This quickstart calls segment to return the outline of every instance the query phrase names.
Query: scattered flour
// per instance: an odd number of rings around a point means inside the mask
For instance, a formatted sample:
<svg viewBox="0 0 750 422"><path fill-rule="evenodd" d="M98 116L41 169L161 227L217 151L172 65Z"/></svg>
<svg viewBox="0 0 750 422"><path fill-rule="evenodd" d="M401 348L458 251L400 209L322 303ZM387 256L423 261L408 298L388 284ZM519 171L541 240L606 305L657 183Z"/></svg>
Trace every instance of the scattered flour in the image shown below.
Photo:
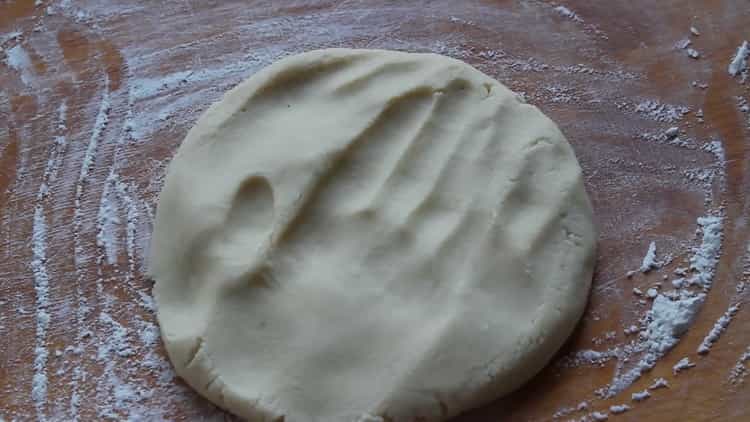
<svg viewBox="0 0 750 422"><path fill-rule="evenodd" d="M739 74L745 70L747 65L746 61L747 57L750 52L747 41L743 41L743 43L739 46L735 55L731 60L728 66L728 72L731 76L735 76Z"/></svg>
<svg viewBox="0 0 750 422"><path fill-rule="evenodd" d="M641 341L632 346L631 350L627 350L627 354L642 353L641 358L634 363L629 369L625 369L624 365L618 365L613 379L605 393L605 397L611 397L624 390L630 386L644 374L655 366L657 360L663 356L679 342L679 338L685 333L692 323L705 300L706 295L701 293L693 297L685 297L684 299L672 300L660 294L655 299L651 309L646 316L647 325L641 336Z"/></svg>
<svg viewBox="0 0 750 422"><path fill-rule="evenodd" d="M119 207L114 186L117 180L115 173L110 173L104 183L104 187L100 202L98 217L98 222L97 245L104 249L108 265L114 265L117 261L117 246L119 242L117 234L121 221L118 215Z"/></svg>
<svg viewBox="0 0 750 422"><path fill-rule="evenodd" d="M88 181L89 174L93 165L98 144L109 121L110 103L110 95L109 78L105 73L103 90L87 146L81 161L80 170L75 185L72 237L74 245L73 250L74 261L77 269L82 265L87 258L86 250L80 235L84 232L84 210L82 203L84 188ZM77 270L76 291L77 304L76 315L76 348L82 347L83 341L91 336L89 329L85 328L91 309L83 290L83 286L86 278ZM69 412L73 417L77 418L80 401L80 384L89 376L83 366L79 365L74 368L71 383L71 395L69 405ZM97 288L101 291L101 280L97 280ZM97 270L101 273L101 267Z"/></svg>
<svg viewBox="0 0 750 422"><path fill-rule="evenodd" d="M67 103L63 102L58 109L58 123L55 129L60 135L56 136L51 144L49 156L44 169L41 182L36 196L32 228L32 254L31 267L34 278L34 288L36 295L36 327L34 355L34 372L31 395L34 403L38 420L46 420L45 411L48 384L47 377L47 362L49 355L47 344L47 333L50 321L49 306L49 284L50 278L46 267L47 257L47 223L45 215L45 201L49 193L49 184L54 178L67 142L63 134L66 126Z"/></svg>
<svg viewBox="0 0 750 422"><path fill-rule="evenodd" d="M640 332L640 328L635 325L630 325L630 326L625 328L623 332L627 335L631 335L636 334Z"/></svg>
<svg viewBox="0 0 750 422"><path fill-rule="evenodd" d="M712 346L720 337L726 329L736 313L740 310L740 304L738 303L729 307L727 311L718 319L710 331L705 337L697 349L697 353L702 354L708 354Z"/></svg>
<svg viewBox="0 0 750 422"><path fill-rule="evenodd" d="M741 112L746 113L750 112L750 104L748 104L748 102L745 98L740 96L736 96L737 104L738 108Z"/></svg>
<svg viewBox="0 0 750 422"><path fill-rule="evenodd" d="M655 100L645 100L635 106L635 111L649 118L658 122L671 123L677 122L683 118L683 116L690 112L690 108L683 106L677 106L661 103Z"/></svg>
<svg viewBox="0 0 750 422"><path fill-rule="evenodd" d="M693 249L693 254L690 258L690 269L696 273L687 281L693 285L699 285L706 289L711 287L720 255L722 245L723 231L723 218L720 216L707 216L696 219L702 233L702 240L701 245Z"/></svg>
<svg viewBox="0 0 750 422"><path fill-rule="evenodd" d="M95 160L95 156L100 138L109 121L110 105L109 78L105 73L104 80L104 84L102 97L99 103L99 109L97 114L95 120L91 135L81 164L80 173L76 187L76 195L75 202L76 210L80 209L83 193L83 189Z"/></svg>
<svg viewBox="0 0 750 422"><path fill-rule="evenodd" d="M668 388L669 386L668 382L663 378L658 378L653 381L653 383L647 388L650 390L655 390L664 388Z"/></svg>
<svg viewBox="0 0 750 422"><path fill-rule="evenodd" d="M651 393L647 390L643 390L643 391L632 393L631 397L632 401L636 402L640 402L645 400L651 397Z"/></svg>
<svg viewBox="0 0 750 422"><path fill-rule="evenodd" d="M639 271L646 273L653 269L657 269L662 266L662 262L656 259L656 244L653 240L649 246L647 252L642 261Z"/></svg>
<svg viewBox="0 0 750 422"><path fill-rule="evenodd" d="M673 373L676 374L696 366L696 364L691 362L688 357L684 357L676 363L673 367Z"/></svg>
<svg viewBox="0 0 750 422"><path fill-rule="evenodd" d="M23 34L21 31L11 31L11 32L0 34L0 44L2 44L8 41L21 38ZM0 52L3 51L0 48Z"/></svg>
<svg viewBox="0 0 750 422"><path fill-rule="evenodd" d="M733 368L730 370L729 381L732 384L742 384L747 373L747 369L745 365L746 362L750 361L750 346L745 351L739 358Z"/></svg>
<svg viewBox="0 0 750 422"><path fill-rule="evenodd" d="M575 412L576 409L572 407L564 407L559 409L552 415L552 419L559 419L571 414Z"/></svg>
<svg viewBox="0 0 750 422"><path fill-rule="evenodd" d="M18 44L6 51L6 60L7 65L19 73L22 81L24 85L30 86L33 79L32 70L33 68L31 59L27 51L19 44Z"/></svg>
<svg viewBox="0 0 750 422"><path fill-rule="evenodd" d="M605 421L608 419L608 414L603 412L599 412L597 411L590 414L591 419L596 422L600 422Z"/></svg>
<svg viewBox="0 0 750 422"><path fill-rule="evenodd" d="M664 132L664 136L668 139L672 139L676 138L679 134L679 128L674 126L669 128Z"/></svg>
<svg viewBox="0 0 750 422"><path fill-rule="evenodd" d="M626 412L630 410L630 406L626 404L621 404L619 405L611 405L609 409L612 414L621 414Z"/></svg>
<svg viewBox="0 0 750 422"><path fill-rule="evenodd" d="M714 155L718 162L723 165L726 161L725 152L721 140L712 140L704 145L701 149L710 153Z"/></svg>
<svg viewBox="0 0 750 422"><path fill-rule="evenodd" d="M675 43L675 48L680 49L685 49L689 47L692 43L693 42L689 39L685 38Z"/></svg>
<svg viewBox="0 0 750 422"><path fill-rule="evenodd" d="M603 366L608 361L616 357L618 351L614 350L599 351L591 350L580 350L571 355L567 356L560 361L559 365L563 367L579 367L585 365Z"/></svg>
<svg viewBox="0 0 750 422"><path fill-rule="evenodd" d="M574 12L570 9L564 6L561 5L554 8L554 10L560 14L562 16L570 19L574 21L579 23L583 23L583 20Z"/></svg>

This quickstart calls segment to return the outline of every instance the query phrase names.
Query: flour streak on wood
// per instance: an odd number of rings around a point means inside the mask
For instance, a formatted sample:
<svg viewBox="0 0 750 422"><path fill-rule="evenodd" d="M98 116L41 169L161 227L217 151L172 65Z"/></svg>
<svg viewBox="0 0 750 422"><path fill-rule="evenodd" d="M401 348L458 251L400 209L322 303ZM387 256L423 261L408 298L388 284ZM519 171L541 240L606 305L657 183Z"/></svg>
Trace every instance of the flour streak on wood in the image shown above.
<svg viewBox="0 0 750 422"><path fill-rule="evenodd" d="M729 271L743 262L748 238L741 215L742 204L726 192L741 192L749 181L730 176L748 172L736 139L748 125L729 128L712 113L712 94L725 84L724 97L739 114L744 62L735 56L741 38L727 46L727 57L713 58L707 43L723 32L709 21L643 27L640 21L667 22L671 15L655 7L647 17L619 5L562 4L533 0L509 3L432 1L403 3L305 1L252 7L242 2L145 2L44 0L0 6L13 19L0 19L0 114L6 122L0 128L0 337L0 416L10 420L34 414L38 420L224 418L223 414L176 380L160 342L146 259L156 201L169 159L199 114L231 87L282 56L322 47L382 48L441 53L466 61L511 87L558 122L578 154L600 225L600 259L589 309L568 350L528 387L546 394L531 406L513 396L519 418L545 419L554 414L569 416L601 415L650 384L655 377L621 383L623 376L646 359L654 325L653 298L632 295L633 288L655 292L674 304L706 292L707 300L693 330L668 340L681 355L658 353L653 370L668 378L677 359L688 352L697 366L669 383L677 388L721 353L717 350L700 359L695 352L700 343L718 349L741 327L741 288L749 275ZM749 359L743 343L720 374L739 392ZM626 272L640 266L651 242L658 246L660 265L628 278ZM671 46L683 38L702 53L695 61ZM629 414L655 403L670 390L662 389L647 400L632 400ZM720 219L721 226L706 243L706 226L699 217ZM735 283L739 286L730 304L721 292ZM609 401L596 396L596 391L622 391ZM613 14L629 25L609 25L605 17ZM653 71L664 61L671 65L669 75ZM698 25L700 37L690 34L690 25ZM731 60L738 72L726 73Z"/></svg>

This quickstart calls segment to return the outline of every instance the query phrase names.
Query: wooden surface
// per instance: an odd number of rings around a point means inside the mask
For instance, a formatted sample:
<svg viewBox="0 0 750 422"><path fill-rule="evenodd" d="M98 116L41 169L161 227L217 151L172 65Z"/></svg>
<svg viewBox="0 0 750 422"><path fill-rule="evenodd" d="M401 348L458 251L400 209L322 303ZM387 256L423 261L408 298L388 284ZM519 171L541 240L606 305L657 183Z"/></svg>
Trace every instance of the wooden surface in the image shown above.
<svg viewBox="0 0 750 422"><path fill-rule="evenodd" d="M730 305L746 300L742 282L747 282L750 197L750 129L739 98L750 98L747 85L727 74L728 62L743 39L750 38L750 9L743 0L594 2L566 0L563 4L577 15L567 16L557 3L542 1L253 1L14 1L0 1L0 345L0 419L13 420L181 420L224 419L223 413L192 393L173 377L157 335L145 258L155 204L168 161L195 120L222 92L283 55L324 47L363 47L436 52L462 59L521 93L561 125L582 163L600 229L598 265L589 305L578 329L556 359L529 384L511 396L457 419L461 421L546 421L585 400L589 409L568 413L563 419L579 418L624 402L633 408L609 420L637 421L750 420L750 390L743 378L747 363L740 359L750 345L750 309L742 306L708 356L696 355L696 347ZM645 290L686 261L701 238L695 234L697 217L722 211L725 215L723 249L716 278L697 320L677 346L631 387L610 399L599 399L594 391L611 383L620 358L600 364L566 364L577 350L611 350L634 340L622 331L643 317L651 304L632 295L633 286ZM669 268L627 279L624 273L638 268L650 242L655 240L660 256L675 256ZM631 402L630 395L647 387L655 377L666 377L670 385L642 403ZM670 145L648 134L657 134L677 125L689 147ZM674 376L671 365L686 355L697 366ZM688 37L701 57L693 60L674 43ZM725 151L725 160L699 148L718 140ZM637 108L649 99L668 106L652 111ZM667 112L682 105L691 111L678 117ZM700 36L689 36L690 25L700 30ZM690 174L715 175L702 181Z"/></svg>

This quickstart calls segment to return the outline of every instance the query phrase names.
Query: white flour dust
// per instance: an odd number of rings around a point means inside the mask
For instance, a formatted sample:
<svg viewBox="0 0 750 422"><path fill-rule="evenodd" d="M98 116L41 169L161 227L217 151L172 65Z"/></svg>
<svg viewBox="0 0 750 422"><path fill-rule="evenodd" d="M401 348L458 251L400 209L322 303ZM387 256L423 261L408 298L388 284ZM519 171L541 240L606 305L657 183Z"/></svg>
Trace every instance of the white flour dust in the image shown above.
<svg viewBox="0 0 750 422"><path fill-rule="evenodd" d="M612 397L629 387L645 373L653 368L656 364L657 360L663 356L678 343L680 338L689 328L692 324L705 299L705 294L699 294L693 297L686 297L682 299L672 300L661 294L655 298L651 309L646 316L646 327L642 334L640 339L631 343L630 350L624 350L627 355L641 355L634 363L626 367L624 360L618 362L615 375L609 387L602 392L605 397Z"/></svg>
<svg viewBox="0 0 750 422"><path fill-rule="evenodd" d="M750 52L747 41L743 41L743 42L738 48L735 55L731 60L728 66L728 72L731 76L735 76L741 73L746 69L747 65L746 61L747 57Z"/></svg>
<svg viewBox="0 0 750 422"><path fill-rule="evenodd" d="M743 384L748 371L746 366L746 362L750 361L750 346L745 351L739 358L731 370L728 379L729 383L734 385Z"/></svg>
<svg viewBox="0 0 750 422"><path fill-rule="evenodd" d="M41 420L45 420L44 409L46 404L48 384L47 379L47 361L49 357L49 352L47 346L47 333L50 322L50 315L48 311L50 304L49 296L50 278L46 265L47 259L47 238L46 201L49 191L49 184L54 178L63 156L67 141L63 133L66 128L67 103L63 102L58 109L58 123L54 131L60 133L53 140L50 147L50 152L42 175L42 179L36 197L34 211L32 231L32 254L31 266L34 276L34 287L36 294L36 341L34 351L34 372L31 394L36 408L37 418Z"/></svg>
<svg viewBox="0 0 750 422"><path fill-rule="evenodd" d="M687 260L689 268L678 267L674 272L679 276L672 283L677 289L660 293L656 288L649 288L645 296L654 300L651 308L639 322L640 327L632 324L623 330L625 334L631 336L637 334L637 338L606 352L595 354L580 352L562 361L572 366L579 366L583 364L599 364L616 357L615 374L609 385L597 390L597 395L601 397L613 397L628 388L656 365L657 361L676 345L685 332L691 327L706 298L706 292L711 287L721 252L723 221L722 216L709 216L698 217L697 222L701 243L692 249L692 253ZM656 265L656 243L651 242L642 263L640 271L652 268L659 268L661 264ZM696 292L685 289L689 285L700 287L701 291ZM634 287L633 291L637 298L644 294L640 289ZM717 335L710 338L709 342L719 340Z"/></svg>
<svg viewBox="0 0 750 422"><path fill-rule="evenodd" d="M632 393L631 398L632 401L636 402L640 402L645 400L651 397L651 393L647 390L643 390L643 391Z"/></svg>
<svg viewBox="0 0 750 422"><path fill-rule="evenodd" d="M740 304L738 303L730 306L727 310L716 322L712 328L702 341L697 350L697 353L702 354L708 354L713 344L717 342L722 334L727 328L737 312L740 310Z"/></svg>
<svg viewBox="0 0 750 422"><path fill-rule="evenodd" d="M117 181L114 174L110 174L105 181L104 189L100 203L98 218L97 246L104 249L108 265L114 265L117 261L117 247L119 241L117 232L120 226L121 221L118 214L120 209L117 199L114 185Z"/></svg>
<svg viewBox="0 0 750 422"><path fill-rule="evenodd" d="M689 357L685 357L681 359L673 366L673 372L675 375L681 372L689 369L696 366L696 364L690 361Z"/></svg>
<svg viewBox="0 0 750 422"><path fill-rule="evenodd" d="M7 65L19 73L22 81L26 86L31 85L33 77L32 61L27 51L23 48L21 44L18 44L6 51L6 58L5 60Z"/></svg>
<svg viewBox="0 0 750 422"><path fill-rule="evenodd" d="M611 414L619 414L624 413L630 410L630 406L626 404L621 404L619 405L611 405L609 409Z"/></svg>
<svg viewBox="0 0 750 422"><path fill-rule="evenodd" d="M656 390L664 388L668 388L669 386L668 382L663 378L658 378L654 380L654 382L647 388L650 390Z"/></svg>
<svg viewBox="0 0 750 422"><path fill-rule="evenodd" d="M663 262L656 260L656 244L653 240L649 245L647 252L642 261L641 266L639 270L644 273L646 273L661 266Z"/></svg>
<svg viewBox="0 0 750 422"><path fill-rule="evenodd" d="M109 78L106 74L104 77L104 85L102 91L102 96L99 102L99 107L89 141L81 164L80 173L76 187L75 200L76 209L80 209L83 190L85 185L88 181L88 177L95 159L100 138L109 121L110 103Z"/></svg>
<svg viewBox="0 0 750 422"><path fill-rule="evenodd" d="M584 21L574 12L570 9L564 6L558 6L553 9L557 12L562 16L570 19L576 22L581 23Z"/></svg>
<svg viewBox="0 0 750 422"><path fill-rule="evenodd" d="M707 216L700 217L697 221L702 233L702 240L701 245L693 249L693 255L689 258L690 268L696 273L687 281L691 284L696 284L701 286L706 289L711 287L720 255L720 251L722 246L723 228L723 218L719 216Z"/></svg>
<svg viewBox="0 0 750 422"><path fill-rule="evenodd" d="M639 103L635 106L635 111L652 120L665 123L674 123L682 120L684 116L690 112L690 108L685 106L676 106L662 103L657 100L646 100Z"/></svg>
<svg viewBox="0 0 750 422"><path fill-rule="evenodd" d="M590 414L591 420L597 422L599 422L608 420L608 413L604 412L595 411Z"/></svg>

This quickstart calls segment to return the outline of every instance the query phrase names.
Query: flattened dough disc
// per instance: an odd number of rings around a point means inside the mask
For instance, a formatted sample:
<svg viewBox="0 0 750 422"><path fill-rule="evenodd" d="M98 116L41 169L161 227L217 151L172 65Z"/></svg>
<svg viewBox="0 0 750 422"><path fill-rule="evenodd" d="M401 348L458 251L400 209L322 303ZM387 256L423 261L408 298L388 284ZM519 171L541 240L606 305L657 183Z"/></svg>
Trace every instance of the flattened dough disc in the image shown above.
<svg viewBox="0 0 750 422"><path fill-rule="evenodd" d="M440 421L513 391L541 369L568 337L584 309L592 276L595 242L592 212L575 155L556 125L536 108L521 102L509 89L466 64L440 55L367 50L336 49L315 51L283 59L240 84L207 111L189 133L172 162L159 202L153 238L151 263L163 340L178 374L212 402L250 420L321 421Z"/></svg>

